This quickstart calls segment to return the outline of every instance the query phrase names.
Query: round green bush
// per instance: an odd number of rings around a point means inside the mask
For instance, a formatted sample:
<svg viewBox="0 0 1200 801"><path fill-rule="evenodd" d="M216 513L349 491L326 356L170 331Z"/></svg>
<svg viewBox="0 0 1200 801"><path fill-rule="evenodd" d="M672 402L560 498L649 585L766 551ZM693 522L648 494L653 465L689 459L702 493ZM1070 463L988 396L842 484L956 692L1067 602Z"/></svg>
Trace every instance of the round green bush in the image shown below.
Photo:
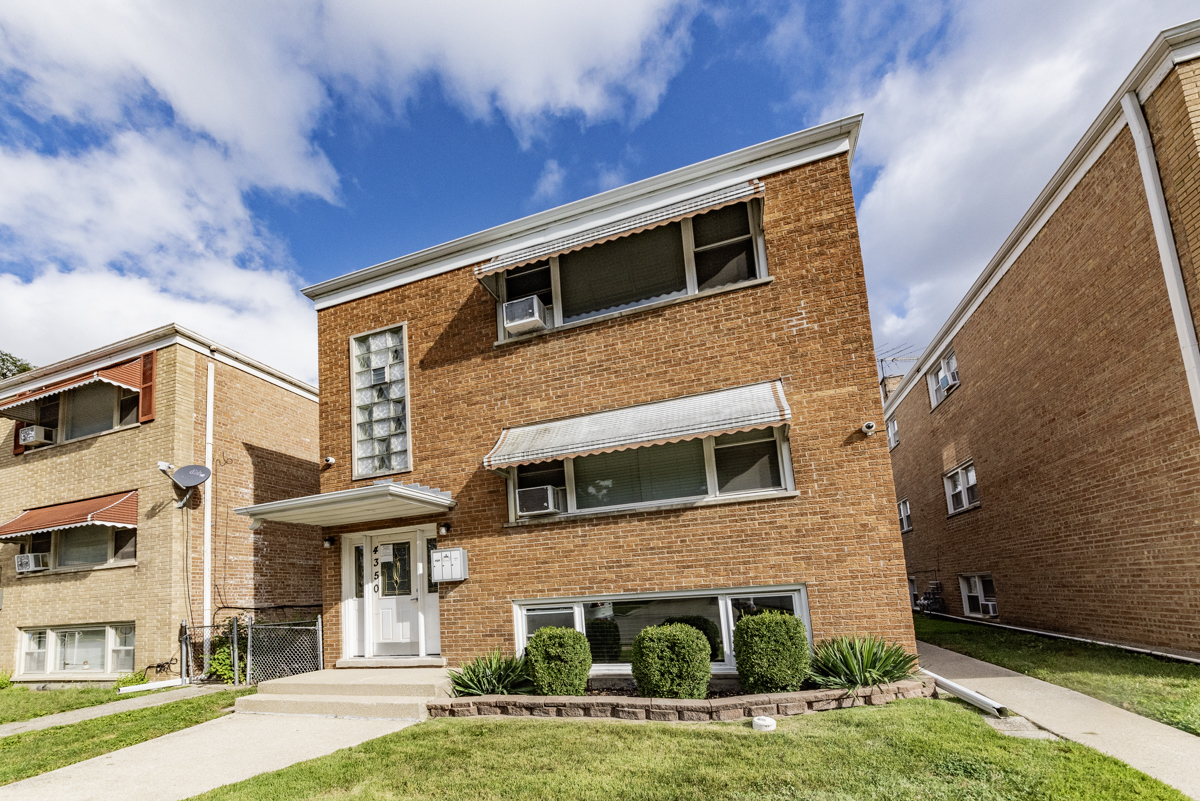
<svg viewBox="0 0 1200 801"><path fill-rule="evenodd" d="M800 690L809 673L810 661L810 650L803 622L795 616L778 612L768 611L760 614L743 617L735 624L734 645L739 680L744 690L751 693L789 692Z"/></svg>
<svg viewBox="0 0 1200 801"><path fill-rule="evenodd" d="M526 647L525 655L527 669L537 695L562 696L569 695L580 696L585 694L592 660L586 635L571 628L546 627L538 630L530 639Z"/></svg>
<svg viewBox="0 0 1200 801"><path fill-rule="evenodd" d="M619 627L615 620L603 618L586 621L586 635L589 645L593 662L604 663L612 663L620 661L621 648Z"/></svg>
<svg viewBox="0 0 1200 801"><path fill-rule="evenodd" d="M680 623L645 628L635 638L632 648L632 670L639 695L644 697L701 699L706 697L711 674L709 643L703 634L693 626Z"/></svg>
<svg viewBox="0 0 1200 801"><path fill-rule="evenodd" d="M715 662L721 659L722 638L720 628L717 623L705 617L698 615L687 615L666 619L661 625L678 623L691 626L701 632L708 641L710 648L710 661Z"/></svg>

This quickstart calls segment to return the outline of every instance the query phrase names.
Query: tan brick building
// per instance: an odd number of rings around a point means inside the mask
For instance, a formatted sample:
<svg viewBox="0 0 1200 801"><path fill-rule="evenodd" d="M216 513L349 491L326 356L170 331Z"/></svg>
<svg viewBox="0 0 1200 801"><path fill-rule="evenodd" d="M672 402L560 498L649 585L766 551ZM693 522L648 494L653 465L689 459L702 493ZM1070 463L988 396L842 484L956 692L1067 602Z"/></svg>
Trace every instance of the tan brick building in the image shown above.
<svg viewBox="0 0 1200 801"><path fill-rule="evenodd" d="M885 405L899 512L914 605L932 589L950 613L1093 638L1194 652L1200 651L1200 364L1195 332L1200 286L1200 22L1163 32L1129 76Z"/></svg>
<svg viewBox="0 0 1200 801"><path fill-rule="evenodd" d="M244 612L261 617L312 617L318 612L321 539L316 528L273 523L252 532L246 519L230 512L233 507L317 491L317 389L178 326L168 326L0 382L0 409L11 446L0 451L0 667L24 682L112 681L117 675L178 658L180 621L196 624ZM212 475L187 500L168 475L187 465L207 466ZM159 678L179 670L177 663Z"/></svg>
<svg viewBox="0 0 1200 801"><path fill-rule="evenodd" d="M816 638L869 631L913 648L885 437L862 434L863 423L882 421L850 175L858 117L801 132L598 195L311 287L319 318L322 458L332 459L316 496L238 510L255 518L321 524L329 544L324 565L327 664L406 664L438 654L453 664L490 650L518 651L540 625L574 626L590 636L596 674L628 675L628 648L639 629L682 614L706 617L721 636L713 651L714 673L732 673L731 628L737 617L769 606L800 615Z"/></svg>

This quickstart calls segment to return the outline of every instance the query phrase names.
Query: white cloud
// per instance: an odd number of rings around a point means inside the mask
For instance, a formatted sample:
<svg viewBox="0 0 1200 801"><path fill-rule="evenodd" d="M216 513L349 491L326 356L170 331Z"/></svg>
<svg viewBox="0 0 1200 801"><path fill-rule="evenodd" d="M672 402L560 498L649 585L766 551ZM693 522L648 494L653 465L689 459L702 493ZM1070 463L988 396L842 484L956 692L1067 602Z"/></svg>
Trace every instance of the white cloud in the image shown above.
<svg viewBox="0 0 1200 801"><path fill-rule="evenodd" d="M959 2L942 6L919 3L878 3L863 12L862 25L841 24L835 61L844 78L825 87L821 120L864 111L863 133L856 155L860 229L877 345L927 344L1160 29L1183 23L1196 14L1195 2L1115 0L1049 3L1022 0L1005 3ZM804 16L793 11L770 39L776 58L785 66L807 46ZM891 26L886 47L880 47L876 34L881 25ZM844 8L843 22L854 22L856 2ZM861 187L872 172L875 180L864 196ZM796 97L801 104L813 99L806 94Z"/></svg>
<svg viewBox="0 0 1200 801"><path fill-rule="evenodd" d="M325 4L317 2L162 4L129 0L47 3L14 1L0 5L0 92L7 103L33 118L32 125L13 112L0 114L0 290L20 312L0 317L0 346L42 364L172 319L309 380L315 377L315 324L288 253L252 216L243 198L252 189L338 201L339 177L312 136L336 95L358 113L383 118L400 113L421 88L435 83L472 119L501 118L527 146L549 118L568 116L588 125L605 120L639 121L654 109L687 53L692 0L621 0L584 4L529 0L519 5L482 2ZM45 144L44 128L68 132L69 147ZM563 180L550 171L543 176L547 193Z"/></svg>
<svg viewBox="0 0 1200 801"><path fill-rule="evenodd" d="M543 170L537 181L532 198L533 203L544 203L556 199L560 193L566 176L566 172L555 159L549 159L545 162Z"/></svg>

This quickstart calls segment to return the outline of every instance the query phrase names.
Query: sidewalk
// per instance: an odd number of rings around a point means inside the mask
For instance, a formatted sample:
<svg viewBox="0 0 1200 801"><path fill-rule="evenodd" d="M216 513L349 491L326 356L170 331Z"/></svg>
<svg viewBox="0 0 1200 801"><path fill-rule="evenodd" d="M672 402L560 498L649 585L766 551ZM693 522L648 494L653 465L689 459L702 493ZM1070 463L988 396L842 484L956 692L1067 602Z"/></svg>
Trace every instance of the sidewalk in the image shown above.
<svg viewBox="0 0 1200 801"><path fill-rule="evenodd" d="M16 734L70 724L103 716L150 707L234 688L221 685L192 686L144 695L44 716L26 721L21 721L0 725L0 738Z"/></svg>
<svg viewBox="0 0 1200 801"><path fill-rule="evenodd" d="M24 801L110 801L114 799L136 799L140 801L178 801L212 789L337 751L403 729L413 721L333 718L298 715L275 715L236 713L22 781L0 787L0 800L17 799Z"/></svg>
<svg viewBox="0 0 1200 801"><path fill-rule="evenodd" d="M1074 691L919 641L920 666L985 695L1056 735L1088 746L1116 758L1196 799L1200 797L1200 738Z"/></svg>

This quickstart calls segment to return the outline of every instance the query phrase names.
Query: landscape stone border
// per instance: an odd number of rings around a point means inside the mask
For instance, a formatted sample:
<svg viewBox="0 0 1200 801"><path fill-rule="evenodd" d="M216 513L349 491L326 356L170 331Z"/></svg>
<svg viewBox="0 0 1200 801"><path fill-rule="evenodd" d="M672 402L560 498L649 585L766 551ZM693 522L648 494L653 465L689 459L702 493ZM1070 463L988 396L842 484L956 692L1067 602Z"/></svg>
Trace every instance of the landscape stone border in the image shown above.
<svg viewBox="0 0 1200 801"><path fill-rule="evenodd" d="M488 695L428 700L427 706L429 718L489 716L581 718L612 718L632 720L705 722L737 720L759 716L790 716L858 706L883 705L901 698L932 697L935 691L932 680L913 679L891 684L859 688L856 692L838 689L738 696L700 700L605 696L560 696Z"/></svg>

